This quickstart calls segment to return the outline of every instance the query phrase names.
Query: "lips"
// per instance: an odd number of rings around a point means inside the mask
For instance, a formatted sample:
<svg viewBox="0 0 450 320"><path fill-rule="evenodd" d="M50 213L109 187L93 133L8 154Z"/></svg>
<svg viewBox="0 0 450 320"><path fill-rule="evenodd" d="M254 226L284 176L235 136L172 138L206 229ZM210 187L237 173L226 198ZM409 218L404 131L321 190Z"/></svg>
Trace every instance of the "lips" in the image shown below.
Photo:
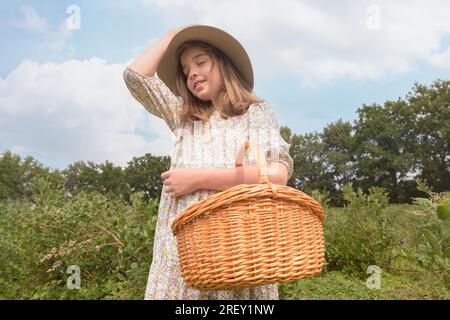
<svg viewBox="0 0 450 320"><path fill-rule="evenodd" d="M197 90L198 88L204 81L199 81L194 84L194 89Z"/></svg>

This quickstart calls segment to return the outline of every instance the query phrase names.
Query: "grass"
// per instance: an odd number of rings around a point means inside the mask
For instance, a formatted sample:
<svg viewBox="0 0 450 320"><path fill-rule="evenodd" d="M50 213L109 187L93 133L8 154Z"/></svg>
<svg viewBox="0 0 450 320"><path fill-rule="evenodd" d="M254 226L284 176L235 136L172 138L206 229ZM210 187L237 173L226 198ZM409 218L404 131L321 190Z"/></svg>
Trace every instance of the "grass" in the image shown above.
<svg viewBox="0 0 450 320"><path fill-rule="evenodd" d="M369 289L367 285L367 279L360 279L354 276L351 276L339 271L333 271L324 273L314 278L306 279L280 284L279 288L280 294L280 299L287 300L446 300L450 299L450 294L439 276L426 272L388 272L382 269L381 276L380 289Z"/></svg>

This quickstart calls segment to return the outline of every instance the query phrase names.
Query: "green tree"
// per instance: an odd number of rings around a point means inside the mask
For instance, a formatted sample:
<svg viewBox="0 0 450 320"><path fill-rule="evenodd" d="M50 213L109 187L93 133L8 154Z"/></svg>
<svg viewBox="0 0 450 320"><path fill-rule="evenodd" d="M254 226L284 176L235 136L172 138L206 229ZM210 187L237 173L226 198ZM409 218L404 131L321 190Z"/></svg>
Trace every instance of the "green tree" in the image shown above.
<svg viewBox="0 0 450 320"><path fill-rule="evenodd" d="M324 128L321 136L324 150L326 157L328 179L332 184L328 186L333 204L338 205L343 205L342 193L339 191L342 186L352 182L355 176L355 159L352 151L354 148L353 128L350 122L343 122L340 118L337 122L329 124Z"/></svg>
<svg viewBox="0 0 450 320"><path fill-rule="evenodd" d="M355 122L355 147L354 151L357 164L356 169L356 184L367 190L372 186L377 186L388 190L393 202L398 202L399 198L399 181L407 179L408 174L412 171L414 165L413 156L405 147L408 143L408 135L405 135L405 128L403 123L397 120L398 116L397 109L405 104L403 101L399 100L395 102L387 101L384 106L385 107L375 104L369 106L365 105L357 110L359 118Z"/></svg>
<svg viewBox="0 0 450 320"><path fill-rule="evenodd" d="M125 171L126 180L128 181L129 185L137 191L142 191L146 200L152 198L154 199L159 198L162 190L162 184L161 173L170 169L170 157L166 156L160 157L153 156L149 153L148 153L141 157L133 157L132 161L128 162L128 165Z"/></svg>
<svg viewBox="0 0 450 320"><path fill-rule="evenodd" d="M98 169L98 165L93 162L89 161L86 163L83 161L78 161L74 163L69 165L68 168L63 170L62 172L65 178L65 188L71 195L75 195L82 191L101 191L100 180L100 172L96 169Z"/></svg>
<svg viewBox="0 0 450 320"><path fill-rule="evenodd" d="M20 155L14 154L8 150L3 153L0 157L0 200L5 199L17 200L19 199L31 197L35 188L34 179L38 177L46 178L52 186L61 186L63 183L63 178L58 170L52 171L48 168L44 168L39 162L32 157L28 156L22 159Z"/></svg>
<svg viewBox="0 0 450 320"><path fill-rule="evenodd" d="M66 189L71 195L75 195L82 191L88 192L91 191L97 191L110 197L121 197L129 200L130 187L127 184L125 169L119 166L114 166L114 164L108 161L101 164L96 164L92 162L76 162L63 171L65 178L65 185Z"/></svg>
<svg viewBox="0 0 450 320"><path fill-rule="evenodd" d="M326 180L326 169L325 156L322 143L319 134L315 132L311 134L308 133L304 135L293 135L291 138L291 153L294 163L294 172L288 184L290 186L304 191L309 194L315 189L318 190L324 190L330 183L330 181Z"/></svg>
<svg viewBox="0 0 450 320"><path fill-rule="evenodd" d="M419 172L419 177L427 181L430 186L437 192L445 191L450 189L450 84L450 80L438 80L432 83L429 87L415 83L412 91L405 97L410 109L414 114L414 121L411 127L415 135L415 140L413 144L409 146L409 152L413 153L416 161L416 167Z"/></svg>
<svg viewBox="0 0 450 320"><path fill-rule="evenodd" d="M281 126L280 129L280 134L281 136L286 142L291 143L292 132L290 128L286 126Z"/></svg>
<svg viewBox="0 0 450 320"><path fill-rule="evenodd" d="M114 166L111 162L107 161L103 164L98 165L98 169L101 171L98 177L101 190L102 194L119 195L128 195L127 192L128 190L126 186L127 181L126 180L125 173L123 168L119 166Z"/></svg>

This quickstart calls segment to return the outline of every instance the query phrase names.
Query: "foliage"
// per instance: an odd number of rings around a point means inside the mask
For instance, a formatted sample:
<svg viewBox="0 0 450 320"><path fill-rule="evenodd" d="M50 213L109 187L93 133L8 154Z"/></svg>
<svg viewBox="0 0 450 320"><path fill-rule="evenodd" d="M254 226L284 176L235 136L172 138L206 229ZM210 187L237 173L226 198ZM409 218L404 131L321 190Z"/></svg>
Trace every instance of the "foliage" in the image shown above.
<svg viewBox="0 0 450 320"><path fill-rule="evenodd" d="M160 176L162 172L169 170L170 166L170 158L166 156L162 157L155 157L149 154L147 154L142 157L135 157L129 162L125 172L125 178L131 187L139 191L143 191L145 199L155 199L161 196L160 195L162 190L162 182Z"/></svg>
<svg viewBox="0 0 450 320"><path fill-rule="evenodd" d="M343 122L340 118L339 120L326 126L321 134L323 149L324 159L327 166L327 171L324 177L327 181L326 187L329 191L332 198L330 199L334 205L343 206L343 200L339 188L335 188L334 186L342 186L352 182L355 177L355 168L356 162L353 150L354 150L354 130L350 122Z"/></svg>
<svg viewBox="0 0 450 320"><path fill-rule="evenodd" d="M158 204L155 200L147 201L143 200L142 192L131 193L131 205L126 205L119 199L110 199L96 191L88 192L79 192L74 198L69 198L60 190L51 188L47 180L38 179L33 201L3 202L0 208L0 232L2 236L0 242L0 295L7 298L36 299L74 299L83 298L94 299L113 298L142 299L146 277L151 262L152 248ZM76 264L81 270L81 290L69 290L65 284L68 278L67 267Z"/></svg>
<svg viewBox="0 0 450 320"><path fill-rule="evenodd" d="M326 191L313 190L311 194L311 197L315 199L316 201L320 203L320 204L326 212L329 207L330 198L330 194L329 192L325 190Z"/></svg>
<svg viewBox="0 0 450 320"><path fill-rule="evenodd" d="M32 180L36 177L46 177L53 186L62 185L64 180L58 171L50 172L49 168L45 168L36 160L31 155L23 159L18 155L13 154L9 151L5 151L0 157L0 200L7 199L16 200L14 199L29 198L33 193L32 186L33 188Z"/></svg>
<svg viewBox="0 0 450 320"><path fill-rule="evenodd" d="M419 196L414 179L419 178L427 181L437 193L450 189L450 105L450 80L436 80L431 86L427 87L416 83L411 91L403 99L399 98L395 101L387 101L382 105L378 104L362 105L357 111L357 117L353 124L339 120L326 126L321 133L309 133L289 136L291 145L290 151L294 160L294 174L288 183L291 186L308 192L314 189L329 190L331 203L336 206L342 206L344 201L340 189L343 185L350 183L366 192L373 186L384 188L389 194L391 203L409 203L411 198Z"/></svg>
<svg viewBox="0 0 450 320"><path fill-rule="evenodd" d="M118 198L112 199L96 191L80 192L72 198L61 189L54 188L46 179L33 180L34 194L31 201L0 201L0 297L8 299L142 299L151 261L154 232L157 216L158 200L145 200L142 193L130 189L131 199L130 204ZM322 275L308 279L279 284L280 298L286 299L448 299L448 293L438 276L426 269L421 272L395 273L387 266L382 265L382 260L389 260L391 246L381 252L383 246L375 245L381 236L374 234L372 244L374 251L366 250L370 243L360 240L368 231L373 232L373 226L389 217L393 219L388 222L396 232L393 246L405 248L415 248L415 244L421 237L411 236L418 227L427 223L428 216L411 215L410 205L387 206L387 197L383 190L375 188L368 194L353 190L347 185L344 197L349 204L344 208L328 207L329 193L315 190L311 193L326 209L325 227L327 260L328 264ZM383 268L381 290L371 290L366 287L367 267L371 264L378 264ZM78 265L81 271L81 288L70 290L67 286L68 275L67 266Z"/></svg>
<svg viewBox="0 0 450 320"><path fill-rule="evenodd" d="M290 152L292 156L294 164L294 172L288 185L295 188L300 189L309 194L313 189L321 190L326 188L326 181L323 179L326 172L326 166L322 159L323 148L321 142L319 133L311 133L313 134L297 135L293 135L291 138L291 145Z"/></svg>
<svg viewBox="0 0 450 320"><path fill-rule="evenodd" d="M341 270L348 273L365 274L366 270L369 265L390 265L392 258L392 249L396 241L395 231L393 227L393 221L394 217L385 210L388 204L388 196L383 189L376 187L369 188L369 194L364 194L360 188L354 191L351 184L347 184L342 189L343 197L348 204L344 209L338 211L334 210L329 210L324 225L326 248L327 271L332 270Z"/></svg>
<svg viewBox="0 0 450 320"><path fill-rule="evenodd" d="M430 271L440 273L446 283L450 288L450 193L438 193L432 192L429 186L422 180L418 178L418 188L429 196L429 198L414 198L415 207L412 212L416 215L426 217L427 221L420 226L421 236L416 243L415 247L408 250L399 250L399 256L415 262L421 267Z"/></svg>
<svg viewBox="0 0 450 320"><path fill-rule="evenodd" d="M141 157L134 157L128 164L127 168L122 168L107 161L103 164L96 164L90 161L86 163L82 161L71 164L65 169L61 171L57 170L52 171L44 167L30 156L24 159L7 151L0 158L0 200L13 200L26 199L31 200L35 188L34 179L41 178L48 181L51 186L58 189L64 188L67 195L71 197L81 192L96 191L111 198L119 197L130 203L130 190L142 191L146 200L159 198L162 188L160 176L163 171L169 171L170 157L157 157L147 154Z"/></svg>

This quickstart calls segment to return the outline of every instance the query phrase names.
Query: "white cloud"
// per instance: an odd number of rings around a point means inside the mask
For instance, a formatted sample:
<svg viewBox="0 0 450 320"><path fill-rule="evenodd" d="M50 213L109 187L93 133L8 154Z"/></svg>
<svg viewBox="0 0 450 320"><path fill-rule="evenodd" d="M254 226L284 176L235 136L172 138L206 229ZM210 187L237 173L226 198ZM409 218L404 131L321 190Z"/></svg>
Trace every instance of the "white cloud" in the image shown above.
<svg viewBox="0 0 450 320"><path fill-rule="evenodd" d="M92 58L84 61L72 60L59 64L47 63L41 64L31 61L24 61L4 79L0 79L0 141L8 148L27 155L33 155L41 161L41 156L54 159L66 166L78 160L101 162L108 160L123 166L135 156L140 156L149 153L156 155L169 155L174 137L165 123L160 119L148 113L129 93L123 81L122 75L125 65L119 64L106 64L104 60ZM144 136L151 133L157 136L154 140L146 141Z"/></svg>
<svg viewBox="0 0 450 320"><path fill-rule="evenodd" d="M21 9L23 16L22 20L12 22L13 26L24 29L28 31L37 32L45 32L48 27L46 19L40 16L38 12L33 8L22 4Z"/></svg>
<svg viewBox="0 0 450 320"><path fill-rule="evenodd" d="M218 1L198 0L136 0L143 5L159 9L168 26L174 28L193 23L208 24L222 28L233 35L244 45L253 61L256 76L282 75L286 73L293 73L304 83L311 83L343 77L358 79L379 79L387 75L404 73L414 68L417 62L423 62L443 67L447 65L447 54L443 52L431 53L438 49L444 36L450 34L449 1L441 0L422 1L418 0L404 1L341 1L335 2L323 1L279 0ZM379 28L370 28L370 22L374 20L378 22ZM367 9L376 7L375 11Z"/></svg>

